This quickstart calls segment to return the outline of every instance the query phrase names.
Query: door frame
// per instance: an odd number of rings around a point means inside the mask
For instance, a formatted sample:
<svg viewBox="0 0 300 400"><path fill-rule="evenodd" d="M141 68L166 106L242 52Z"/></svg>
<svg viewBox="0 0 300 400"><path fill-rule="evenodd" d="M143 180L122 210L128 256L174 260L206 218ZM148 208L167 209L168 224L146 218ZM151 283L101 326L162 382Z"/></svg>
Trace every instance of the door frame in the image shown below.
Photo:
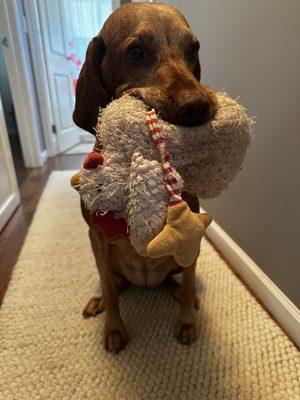
<svg viewBox="0 0 300 400"><path fill-rule="evenodd" d="M8 42L8 47L4 47L4 55L8 73L12 96L16 113L16 117L20 140L25 166L29 168L38 167L43 165L47 158L47 150L43 148L39 133L42 129L36 95L34 78L30 60L29 46L27 42L25 18L23 18L23 6L21 0L0 0L0 14L1 38L6 37Z"/></svg>
<svg viewBox="0 0 300 400"><path fill-rule="evenodd" d="M10 194L2 206L0 206L0 232L7 222L17 207L20 203L20 196L13 163L8 136L6 125L5 123L4 112L2 104L1 97L0 98L0 151L2 151L4 160L6 167L3 172L7 173L10 189Z"/></svg>
<svg viewBox="0 0 300 400"><path fill-rule="evenodd" d="M43 111L41 114L41 119L43 127L46 147L47 152L50 157L58 154L58 148L56 138L52 128L55 125L51 99L50 90L48 79L47 68L45 58L44 48L40 26L40 19L39 8L36 0L23 0L25 16L27 21L27 29L30 48L33 55L33 69L36 82L37 94L39 102ZM112 6L114 10L121 5L121 0L112 0Z"/></svg>
<svg viewBox="0 0 300 400"><path fill-rule="evenodd" d="M49 157L52 157L58 154L58 147L55 132L55 125L48 79L47 68L45 58L44 48L40 24L40 19L39 8L36 0L23 0L24 8L24 12L26 20L29 43L32 54L33 70L35 77L38 101L39 99L40 109L44 111L40 113L45 141L46 149Z"/></svg>

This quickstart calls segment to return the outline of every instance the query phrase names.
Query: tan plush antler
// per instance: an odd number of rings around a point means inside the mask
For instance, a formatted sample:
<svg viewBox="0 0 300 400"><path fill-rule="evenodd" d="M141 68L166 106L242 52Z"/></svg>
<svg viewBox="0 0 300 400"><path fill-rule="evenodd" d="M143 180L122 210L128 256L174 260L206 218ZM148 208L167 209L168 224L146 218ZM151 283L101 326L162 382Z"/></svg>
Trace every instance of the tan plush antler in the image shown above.
<svg viewBox="0 0 300 400"><path fill-rule="evenodd" d="M212 216L207 213L193 213L189 208L186 202L184 201L176 205L170 206L168 207L167 222L163 230L147 245L147 255L153 258L156 258L168 255L174 256L176 262L183 267L187 267L191 265L196 258L198 254L201 238L203 237L205 230L212 220Z"/></svg>

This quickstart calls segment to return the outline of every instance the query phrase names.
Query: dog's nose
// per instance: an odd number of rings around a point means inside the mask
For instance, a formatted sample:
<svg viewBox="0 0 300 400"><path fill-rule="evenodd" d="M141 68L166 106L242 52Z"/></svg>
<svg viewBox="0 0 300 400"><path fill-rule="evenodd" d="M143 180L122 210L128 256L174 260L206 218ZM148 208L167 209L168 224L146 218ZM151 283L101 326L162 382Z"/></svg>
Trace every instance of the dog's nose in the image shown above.
<svg viewBox="0 0 300 400"><path fill-rule="evenodd" d="M206 123L211 117L211 106L210 102L206 96L202 95L195 95L197 96L189 97L182 101L178 108L178 112L179 122L180 125L189 126L195 126Z"/></svg>

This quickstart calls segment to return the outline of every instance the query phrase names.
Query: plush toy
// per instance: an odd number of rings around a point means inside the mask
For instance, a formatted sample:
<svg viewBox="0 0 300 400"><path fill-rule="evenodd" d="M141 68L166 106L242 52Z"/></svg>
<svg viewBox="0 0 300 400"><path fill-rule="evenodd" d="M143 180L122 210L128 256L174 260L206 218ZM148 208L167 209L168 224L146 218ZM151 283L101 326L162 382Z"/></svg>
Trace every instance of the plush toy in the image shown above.
<svg viewBox="0 0 300 400"><path fill-rule="evenodd" d="M119 236L129 236L131 243L139 254L155 258L172 254L179 265L185 267L191 265L198 253L201 238L212 219L210 215L193 213L182 199L180 194L183 190L197 195L201 198L210 198L218 196L228 185L240 168L250 141L252 120L247 116L245 109L225 93L217 92L218 110L214 119L202 126L190 127L176 126L161 120L154 110L149 111L143 101L127 95L111 102L105 109L101 108L96 129L96 135L101 147L101 152L93 151L84 162L84 168L72 177L71 183L79 192L85 205L91 212L92 222L98 224L108 238Z"/></svg>

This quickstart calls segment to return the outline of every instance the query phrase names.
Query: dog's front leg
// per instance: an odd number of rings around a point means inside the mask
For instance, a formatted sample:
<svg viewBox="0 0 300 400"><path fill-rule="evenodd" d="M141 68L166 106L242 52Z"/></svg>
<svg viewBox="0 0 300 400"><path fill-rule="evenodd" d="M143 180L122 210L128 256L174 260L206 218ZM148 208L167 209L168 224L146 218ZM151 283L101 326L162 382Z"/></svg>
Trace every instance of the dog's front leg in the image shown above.
<svg viewBox="0 0 300 400"><path fill-rule="evenodd" d="M104 338L106 350L117 353L124 348L128 342L128 336L125 330L123 322L120 315L118 298L119 292L115 280L111 264L110 264L112 248L103 238L98 229L90 228L89 232L93 251L96 259L97 267L100 273L103 299L105 306L106 315L105 316L105 323Z"/></svg>
<svg viewBox="0 0 300 400"><path fill-rule="evenodd" d="M195 276L196 260L192 265L183 269L183 279L182 284L180 287L179 296L180 306L180 310L178 320L176 326L175 334L180 343L185 344L189 344L193 343L196 339L196 321L195 308L198 308L195 300L196 296L195 285Z"/></svg>

